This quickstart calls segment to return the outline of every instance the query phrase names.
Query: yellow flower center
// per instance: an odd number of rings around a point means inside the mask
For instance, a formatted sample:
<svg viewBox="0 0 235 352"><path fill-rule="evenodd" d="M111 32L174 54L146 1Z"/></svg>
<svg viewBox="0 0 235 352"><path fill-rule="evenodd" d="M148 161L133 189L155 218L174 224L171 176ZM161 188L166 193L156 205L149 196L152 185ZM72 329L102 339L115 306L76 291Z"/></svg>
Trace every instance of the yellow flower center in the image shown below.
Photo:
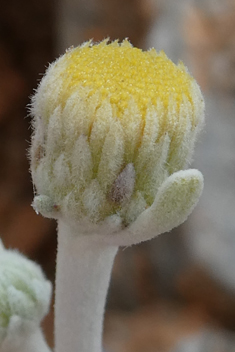
<svg viewBox="0 0 235 352"><path fill-rule="evenodd" d="M191 101L191 94L190 94L192 78L185 70L183 66L177 66L169 60L163 52L158 53L153 49L145 52L137 48L132 47L127 40L122 43L113 42L109 44L104 41L97 45L79 47L68 52L64 58L66 61L66 69L63 74L62 102L66 102L69 96L81 85L90 89L90 95L98 91L103 99L109 98L111 103L116 106L117 115L121 117L131 98L136 102L141 113L144 117L147 105L150 104L157 105L157 99L161 100L166 109L171 96L179 109L183 94Z"/></svg>

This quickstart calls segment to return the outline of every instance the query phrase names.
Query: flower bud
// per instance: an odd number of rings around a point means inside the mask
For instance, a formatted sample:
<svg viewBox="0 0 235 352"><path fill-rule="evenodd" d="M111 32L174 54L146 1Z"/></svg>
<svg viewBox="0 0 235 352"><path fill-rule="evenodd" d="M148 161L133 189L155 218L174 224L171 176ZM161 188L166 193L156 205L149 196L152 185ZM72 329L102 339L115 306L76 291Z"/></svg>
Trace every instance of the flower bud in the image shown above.
<svg viewBox="0 0 235 352"><path fill-rule="evenodd" d="M98 44L86 43L79 47L70 49L49 67L32 99L32 109L34 132L32 139L31 154L31 172L36 191L34 207L45 216L57 218L62 217L77 221L87 220L96 224L103 221L110 216L118 216L123 226L128 226L144 211L151 207L160 188L170 175L186 168L191 160L195 141L204 121L204 102L199 87L182 63L176 65L162 52L158 53L153 49L145 51L135 48L126 40L121 43L104 41Z"/></svg>
<svg viewBox="0 0 235 352"><path fill-rule="evenodd" d="M28 325L29 323L39 325L42 319L47 314L49 307L52 288L51 283L47 281L39 265L29 260L18 252L11 250L5 250L1 244L0 255L0 342L1 344L7 334L9 325L11 325L11 333L15 333L13 324L16 320L17 330L19 324L24 324Z"/></svg>

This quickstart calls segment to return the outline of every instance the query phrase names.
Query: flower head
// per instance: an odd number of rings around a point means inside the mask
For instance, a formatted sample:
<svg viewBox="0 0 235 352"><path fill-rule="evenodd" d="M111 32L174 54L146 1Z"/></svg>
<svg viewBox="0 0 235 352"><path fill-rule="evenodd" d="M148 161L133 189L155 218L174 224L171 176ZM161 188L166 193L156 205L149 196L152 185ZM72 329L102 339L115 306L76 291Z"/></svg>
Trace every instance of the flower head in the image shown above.
<svg viewBox="0 0 235 352"><path fill-rule="evenodd" d="M118 216L122 224L126 226L133 222L143 211L151 207L161 186L170 175L186 168L191 159L195 140L204 120L204 103L199 87L182 63L176 65L169 60L163 52L158 53L153 49L145 52L134 47L126 39L121 43L104 41L98 44L86 43L79 47L70 49L49 67L32 100L32 111L35 132L32 139L31 156L31 169L37 195L34 202L35 209L49 217L63 217L77 220L88 219L95 224L112 215Z"/></svg>
<svg viewBox="0 0 235 352"><path fill-rule="evenodd" d="M9 328L14 336L14 324L18 328L19 324L39 324L48 311L49 307L52 287L49 281L47 281L39 266L22 255L15 251L4 249L0 242L0 344L2 343L8 332Z"/></svg>

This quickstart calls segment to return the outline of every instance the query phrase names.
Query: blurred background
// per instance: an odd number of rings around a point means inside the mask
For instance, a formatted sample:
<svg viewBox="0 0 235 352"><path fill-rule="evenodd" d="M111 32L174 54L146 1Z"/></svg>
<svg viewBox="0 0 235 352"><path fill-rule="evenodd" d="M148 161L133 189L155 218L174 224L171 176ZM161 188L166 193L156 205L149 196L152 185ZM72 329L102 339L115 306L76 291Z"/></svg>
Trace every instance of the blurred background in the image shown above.
<svg viewBox="0 0 235 352"><path fill-rule="evenodd" d="M235 352L235 108L235 0L72 0L0 0L0 159L1 163L0 180L0 233L6 246L16 248L41 264L50 279L54 281L56 249L56 222L36 215L31 207L33 194L27 157L30 137L30 119L27 108L30 97L49 63L71 45L75 46L91 38L98 41L108 37L121 40L128 37L135 46L145 49L154 47L158 50L163 49L176 64L180 58L184 61L202 88L206 103L206 127L197 144L193 166L201 171L205 178L205 189L199 204L185 224L169 233L160 236L153 241L119 251L115 262L108 299L104 333L104 346L107 352ZM53 346L53 309L44 322L44 329L49 343Z"/></svg>

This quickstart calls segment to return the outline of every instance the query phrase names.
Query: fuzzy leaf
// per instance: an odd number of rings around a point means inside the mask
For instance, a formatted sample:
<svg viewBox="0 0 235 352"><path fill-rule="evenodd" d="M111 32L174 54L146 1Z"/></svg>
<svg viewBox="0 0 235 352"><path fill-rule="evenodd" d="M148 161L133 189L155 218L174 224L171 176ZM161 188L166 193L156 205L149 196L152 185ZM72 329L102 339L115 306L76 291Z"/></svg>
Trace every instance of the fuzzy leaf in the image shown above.
<svg viewBox="0 0 235 352"><path fill-rule="evenodd" d="M103 190L106 191L110 187L117 177L122 167L123 161L124 151L123 130L118 120L112 122L110 129L105 139L104 145L102 151L101 159L99 165L97 178Z"/></svg>
<svg viewBox="0 0 235 352"><path fill-rule="evenodd" d="M87 140L87 136L81 135L76 142L74 146L74 149L70 160L71 162L72 176L72 180L75 185L77 189L77 190L81 188L86 187L87 184L89 184L92 178L92 165L93 167L91 153L89 144Z"/></svg>
<svg viewBox="0 0 235 352"><path fill-rule="evenodd" d="M180 171L173 174L162 184L151 207L141 213L134 223L126 230L119 234L112 236L108 241L113 244L118 244L123 246L127 246L151 239L157 235L168 231L184 222L197 204L203 188L203 175L197 170L191 169L184 171Z"/></svg>
<svg viewBox="0 0 235 352"><path fill-rule="evenodd" d="M114 182L109 193L109 199L113 202L117 204L119 204L123 203L127 201L131 198L134 188L135 182L135 170L132 162L125 167Z"/></svg>
<svg viewBox="0 0 235 352"><path fill-rule="evenodd" d="M112 107L109 101L105 100L107 101L102 102L102 104L96 112L94 121L92 127L90 136L90 140L89 142L93 159L94 166L94 170L96 171L98 167L100 160L102 150L105 140L105 138L108 133L113 116Z"/></svg>

